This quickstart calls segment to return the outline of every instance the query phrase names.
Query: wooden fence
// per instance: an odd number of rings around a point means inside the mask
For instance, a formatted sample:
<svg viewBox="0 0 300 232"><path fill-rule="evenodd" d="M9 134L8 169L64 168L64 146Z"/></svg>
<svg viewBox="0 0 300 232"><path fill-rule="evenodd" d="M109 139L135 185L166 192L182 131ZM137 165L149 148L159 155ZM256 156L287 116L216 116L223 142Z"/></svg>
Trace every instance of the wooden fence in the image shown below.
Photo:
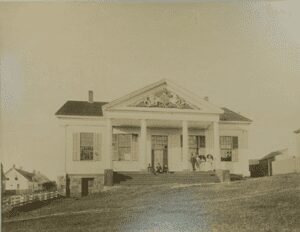
<svg viewBox="0 0 300 232"><path fill-rule="evenodd" d="M19 195L15 195L3 198L2 201L2 208L4 212L9 210L15 207L21 206L27 204L28 204L39 201L44 201L55 198L59 197L59 193L57 191L55 192L48 192L29 194Z"/></svg>

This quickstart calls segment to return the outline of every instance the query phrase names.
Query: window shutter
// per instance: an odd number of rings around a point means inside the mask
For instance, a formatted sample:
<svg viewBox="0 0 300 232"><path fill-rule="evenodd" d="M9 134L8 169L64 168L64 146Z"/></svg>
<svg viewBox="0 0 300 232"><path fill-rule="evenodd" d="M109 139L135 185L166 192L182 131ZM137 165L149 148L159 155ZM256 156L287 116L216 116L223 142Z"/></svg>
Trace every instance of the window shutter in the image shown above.
<svg viewBox="0 0 300 232"><path fill-rule="evenodd" d="M77 161L80 160L80 133L73 133L73 161Z"/></svg>
<svg viewBox="0 0 300 232"><path fill-rule="evenodd" d="M233 162L237 162L238 160L238 146L239 148L238 143L238 138L239 137L235 136L233 137L232 138L233 149L232 154L232 160Z"/></svg>
<svg viewBox="0 0 300 232"><path fill-rule="evenodd" d="M102 157L101 158L102 154L101 155L102 147L102 134L98 133L94 133L94 144L93 142L94 155L93 160L95 160L100 161Z"/></svg>
<svg viewBox="0 0 300 232"><path fill-rule="evenodd" d="M233 142L233 149L238 149L238 138L239 137L235 136L233 138L232 136Z"/></svg>
<svg viewBox="0 0 300 232"><path fill-rule="evenodd" d="M138 159L138 135L136 134L132 134L132 141L131 145L132 159L133 161L137 161Z"/></svg>
<svg viewBox="0 0 300 232"><path fill-rule="evenodd" d="M180 135L180 146L183 147L183 135Z"/></svg>
<svg viewBox="0 0 300 232"><path fill-rule="evenodd" d="M113 134L112 140L113 154L113 159L114 161L118 161L119 160L118 151L118 141L117 136L118 136L117 134Z"/></svg>
<svg viewBox="0 0 300 232"><path fill-rule="evenodd" d="M232 152L232 162L238 162L238 150L236 149L235 148Z"/></svg>
<svg viewBox="0 0 300 232"><path fill-rule="evenodd" d="M199 137L199 142L198 143L200 148L205 148L206 146L205 136L199 136L198 139Z"/></svg>

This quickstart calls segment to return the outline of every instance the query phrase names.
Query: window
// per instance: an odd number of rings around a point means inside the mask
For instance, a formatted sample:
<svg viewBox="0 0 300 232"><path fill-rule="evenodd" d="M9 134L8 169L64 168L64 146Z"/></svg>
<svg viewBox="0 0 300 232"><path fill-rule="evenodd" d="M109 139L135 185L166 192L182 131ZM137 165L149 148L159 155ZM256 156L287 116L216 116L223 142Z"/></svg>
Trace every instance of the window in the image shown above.
<svg viewBox="0 0 300 232"><path fill-rule="evenodd" d="M167 149L168 141L168 136L152 135L151 137L152 149L158 149L162 150Z"/></svg>
<svg viewBox="0 0 300 232"><path fill-rule="evenodd" d="M138 136L137 134L113 134L113 142L114 160L117 161L124 161L137 160L138 148L137 150L138 142L137 140Z"/></svg>
<svg viewBox="0 0 300 232"><path fill-rule="evenodd" d="M189 136L188 137L189 151L190 155L192 153L201 155L205 155L205 149L206 145L205 136L199 135L191 135ZM182 136L181 134L181 148L182 146Z"/></svg>
<svg viewBox="0 0 300 232"><path fill-rule="evenodd" d="M76 132L74 133L73 134L73 160L76 161L90 161L92 160L99 161L101 160L102 140L102 134L100 133L84 132L80 133Z"/></svg>
<svg viewBox="0 0 300 232"><path fill-rule="evenodd" d="M15 177L16 182L18 179L18 177Z"/></svg>
<svg viewBox="0 0 300 232"><path fill-rule="evenodd" d="M17 189L21 188L20 187L19 183L18 185L17 183Z"/></svg>
<svg viewBox="0 0 300 232"><path fill-rule="evenodd" d="M235 162L238 161L238 137L236 136L220 136L220 145L221 157L221 161L231 161Z"/></svg>
<svg viewBox="0 0 300 232"><path fill-rule="evenodd" d="M93 139L93 133L80 133L80 160L93 160L93 152L94 148Z"/></svg>

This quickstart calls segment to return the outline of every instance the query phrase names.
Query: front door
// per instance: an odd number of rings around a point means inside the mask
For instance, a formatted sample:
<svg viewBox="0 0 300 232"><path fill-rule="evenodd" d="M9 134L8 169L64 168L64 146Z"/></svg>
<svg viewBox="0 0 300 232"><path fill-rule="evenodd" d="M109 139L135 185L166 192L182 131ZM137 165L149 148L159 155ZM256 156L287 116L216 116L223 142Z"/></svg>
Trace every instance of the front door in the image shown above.
<svg viewBox="0 0 300 232"><path fill-rule="evenodd" d="M93 178L82 178L81 181L81 195L83 196L87 196L89 193L89 187L91 187L91 185L93 182Z"/></svg>
<svg viewBox="0 0 300 232"><path fill-rule="evenodd" d="M168 136L158 135L152 135L152 155L151 159L152 167L154 167L155 168L159 163L163 168L165 165L168 166Z"/></svg>

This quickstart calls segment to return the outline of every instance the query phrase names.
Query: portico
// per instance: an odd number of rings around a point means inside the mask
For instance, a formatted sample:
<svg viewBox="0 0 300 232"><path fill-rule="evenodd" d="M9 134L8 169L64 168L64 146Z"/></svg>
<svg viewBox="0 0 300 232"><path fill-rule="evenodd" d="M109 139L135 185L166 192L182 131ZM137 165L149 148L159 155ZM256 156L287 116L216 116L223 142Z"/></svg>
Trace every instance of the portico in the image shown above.
<svg viewBox="0 0 300 232"><path fill-rule="evenodd" d="M193 152L197 154L204 153L201 155L211 154L218 160L220 159L219 154L219 133L218 122L210 121L173 120L141 119L123 119L109 118L107 123L108 127L106 137L107 135L107 166L116 171L146 171L149 164L152 166L158 164L152 159L156 159L155 154L162 152L157 150L165 150L166 163L170 171L187 171L192 170L191 161L191 153ZM113 142L115 136L115 138L119 135L127 136L131 139L134 134L137 138L138 149L133 147L133 143L131 141L128 151L129 151L126 158L121 154L123 150L118 151L117 144ZM189 143L189 136L202 136L204 139L204 144L201 149L196 147L195 149L190 148ZM160 147L155 144L156 139L160 140L159 136L164 136L166 143L165 147ZM218 164L217 162L216 162L216 169ZM138 154L133 154L134 151Z"/></svg>

